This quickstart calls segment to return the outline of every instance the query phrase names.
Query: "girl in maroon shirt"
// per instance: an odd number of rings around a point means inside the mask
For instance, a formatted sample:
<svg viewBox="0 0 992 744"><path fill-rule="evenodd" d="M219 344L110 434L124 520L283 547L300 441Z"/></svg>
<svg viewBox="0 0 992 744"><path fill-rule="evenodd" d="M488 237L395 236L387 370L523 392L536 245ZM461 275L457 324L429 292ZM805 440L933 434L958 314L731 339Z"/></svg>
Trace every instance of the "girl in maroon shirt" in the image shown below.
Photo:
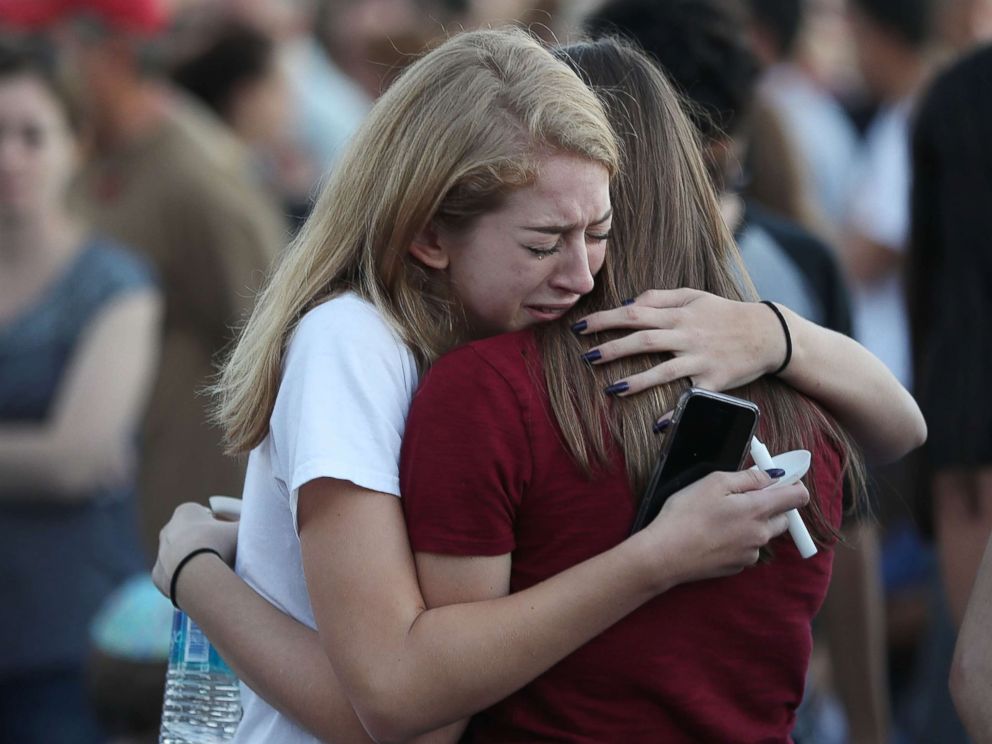
<svg viewBox="0 0 992 744"><path fill-rule="evenodd" d="M695 287L738 301L752 296L736 249L722 221L697 150L680 146L690 128L666 79L644 55L611 39L568 48L562 53L601 94L627 154L624 175L614 182L612 240L599 282L571 313L573 322L592 312L580 337L558 323L474 342L438 360L426 376L409 411L401 465L403 502L422 589L429 605L486 600L525 589L621 542L627 536L660 444L651 427L656 413L670 409L689 381L679 378L632 398L606 369L585 362L617 355L619 344L592 327L619 312L636 328L701 296L689 290L645 293L626 310L612 310L640 287ZM812 498L804 516L823 549L804 562L788 538L773 541L773 558L740 574L678 586L653 599L512 696L472 718L466 739L475 742L533 741L714 742L788 741L811 650L810 622L820 606L829 582L833 542L841 517L841 484L845 471L859 481L857 458L844 431L814 404L774 377L764 376L735 391L762 406L762 436L775 452L806 447L815 453L809 484ZM705 203L689 205L670 196L674 178L684 178ZM626 360L627 380L659 360ZM600 390L620 393L611 405ZM691 487L674 498L692 498Z"/></svg>

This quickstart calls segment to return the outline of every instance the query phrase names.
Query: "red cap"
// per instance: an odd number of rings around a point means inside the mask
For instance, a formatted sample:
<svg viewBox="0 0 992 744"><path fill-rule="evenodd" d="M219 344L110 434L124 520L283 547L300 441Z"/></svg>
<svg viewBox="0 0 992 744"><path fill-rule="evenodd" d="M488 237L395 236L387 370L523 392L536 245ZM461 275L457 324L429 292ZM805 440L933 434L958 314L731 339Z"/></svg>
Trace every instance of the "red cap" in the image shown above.
<svg viewBox="0 0 992 744"><path fill-rule="evenodd" d="M165 5L165 0L61 0L67 11L74 15L90 15L99 19L115 30L144 35L154 35L165 29L168 19L168 15Z"/></svg>
<svg viewBox="0 0 992 744"><path fill-rule="evenodd" d="M72 0L0 0L0 25L28 30L37 30L52 26L64 16L68 6Z"/></svg>
<svg viewBox="0 0 992 744"><path fill-rule="evenodd" d="M0 24L31 30L37 30L53 26L59 22L77 16L88 15L104 22L110 29L147 36L156 34L165 29L168 19L166 0L0 0Z"/></svg>

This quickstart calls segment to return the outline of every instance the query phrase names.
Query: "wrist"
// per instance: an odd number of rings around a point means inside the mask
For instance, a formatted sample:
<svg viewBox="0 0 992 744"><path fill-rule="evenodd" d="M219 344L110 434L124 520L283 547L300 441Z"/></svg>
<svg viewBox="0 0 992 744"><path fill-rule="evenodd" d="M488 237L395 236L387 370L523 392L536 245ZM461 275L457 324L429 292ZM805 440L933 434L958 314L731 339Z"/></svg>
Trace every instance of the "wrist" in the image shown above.
<svg viewBox="0 0 992 744"><path fill-rule="evenodd" d="M199 548L192 551L185 556L178 563L172 574L169 595L173 605L177 609L181 609L178 599L178 596L181 586L184 585L183 578L187 576L193 572L192 564L200 562L204 557L213 556L224 562L219 552L211 548Z"/></svg>
<svg viewBox="0 0 992 744"><path fill-rule="evenodd" d="M784 344L780 325L774 314L769 308L760 302L743 303L751 314L756 348L758 349L760 376L772 374L781 364L784 352Z"/></svg>
<svg viewBox="0 0 992 744"><path fill-rule="evenodd" d="M669 590L680 582L677 576L677 556L670 555L671 549L667 541L660 539L654 534L657 530L646 528L628 538L620 547L626 549L628 558L632 565L631 571L636 580L638 589L650 599Z"/></svg>
<svg viewBox="0 0 992 744"><path fill-rule="evenodd" d="M793 349L792 336L789 324L783 311L777 304L767 300L762 300L759 304L764 306L774 318L778 329L769 330L769 337L778 341L771 344L773 349L778 349L778 362L772 362L771 367L766 369L766 374L779 375L785 372L789 366L793 355ZM768 318L768 313L766 313L766 323Z"/></svg>

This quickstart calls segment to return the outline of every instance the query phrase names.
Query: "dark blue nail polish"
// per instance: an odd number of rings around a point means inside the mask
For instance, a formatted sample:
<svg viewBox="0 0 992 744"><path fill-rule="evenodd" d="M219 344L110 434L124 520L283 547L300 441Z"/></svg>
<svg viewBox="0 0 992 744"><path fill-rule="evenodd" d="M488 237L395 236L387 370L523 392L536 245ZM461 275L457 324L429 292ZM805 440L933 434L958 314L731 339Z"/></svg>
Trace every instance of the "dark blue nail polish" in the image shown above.
<svg viewBox="0 0 992 744"><path fill-rule="evenodd" d="M621 304L621 306L628 306L634 304L636 300L633 298L632 298L624 300Z"/></svg>
<svg viewBox="0 0 992 744"><path fill-rule="evenodd" d="M671 419L663 419L663 420L655 422L652 428L653 433L658 434L662 432L667 429L671 422Z"/></svg>
<svg viewBox="0 0 992 744"><path fill-rule="evenodd" d="M764 471L772 478L779 478L785 475L785 470L780 468L774 468Z"/></svg>
<svg viewBox="0 0 992 744"><path fill-rule="evenodd" d="M594 349L582 354L582 359L587 362L591 363L599 360L603 357L601 351L597 349Z"/></svg>
<svg viewBox="0 0 992 744"><path fill-rule="evenodd" d="M586 320L582 320L572 325L571 330L577 334L581 333L586 330L588 324Z"/></svg>
<svg viewBox="0 0 992 744"><path fill-rule="evenodd" d="M626 392L629 388L629 383L625 381L621 381L608 386L604 389L604 393L612 395L617 395Z"/></svg>

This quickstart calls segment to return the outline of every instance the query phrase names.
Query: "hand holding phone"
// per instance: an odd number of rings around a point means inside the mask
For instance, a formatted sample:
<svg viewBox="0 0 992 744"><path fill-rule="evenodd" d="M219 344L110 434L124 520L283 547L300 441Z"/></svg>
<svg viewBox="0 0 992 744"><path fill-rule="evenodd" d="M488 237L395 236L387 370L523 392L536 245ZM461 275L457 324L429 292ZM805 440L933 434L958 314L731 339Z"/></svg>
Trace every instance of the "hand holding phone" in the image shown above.
<svg viewBox="0 0 992 744"><path fill-rule="evenodd" d="M759 411L755 404L746 400L697 388L691 388L682 395L675 410L664 447L642 500L631 533L637 532L651 522L659 514L668 496L715 471L739 471L748 453L752 437L757 428Z"/></svg>

